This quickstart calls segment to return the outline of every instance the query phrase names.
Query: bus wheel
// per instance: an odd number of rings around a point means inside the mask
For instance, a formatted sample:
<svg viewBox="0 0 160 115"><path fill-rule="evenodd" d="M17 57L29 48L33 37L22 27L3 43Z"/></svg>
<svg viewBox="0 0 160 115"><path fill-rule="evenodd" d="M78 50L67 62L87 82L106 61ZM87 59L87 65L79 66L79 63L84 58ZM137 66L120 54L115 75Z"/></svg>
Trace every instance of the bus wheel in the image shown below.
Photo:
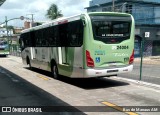
<svg viewBox="0 0 160 115"><path fill-rule="evenodd" d="M32 69L31 63L28 57L27 58L27 64L28 64L30 69Z"/></svg>
<svg viewBox="0 0 160 115"><path fill-rule="evenodd" d="M54 79L58 79L59 78L58 69L56 64L55 63L52 67L52 75Z"/></svg>
<svg viewBox="0 0 160 115"><path fill-rule="evenodd" d="M29 68L32 69L32 67L30 61L29 62Z"/></svg>

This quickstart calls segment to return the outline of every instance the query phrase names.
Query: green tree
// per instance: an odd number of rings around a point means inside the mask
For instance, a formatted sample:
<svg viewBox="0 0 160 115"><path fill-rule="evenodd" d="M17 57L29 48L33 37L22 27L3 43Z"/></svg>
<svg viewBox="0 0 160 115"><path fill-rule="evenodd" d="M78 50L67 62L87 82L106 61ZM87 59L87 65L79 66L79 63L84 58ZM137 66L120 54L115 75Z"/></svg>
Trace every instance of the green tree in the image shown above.
<svg viewBox="0 0 160 115"><path fill-rule="evenodd" d="M52 5L51 3L51 5L47 11L46 17L52 20L63 16L63 14L62 14L60 9L60 12L57 5L53 3Z"/></svg>
<svg viewBox="0 0 160 115"><path fill-rule="evenodd" d="M7 28L9 30L13 30L14 35L15 33L15 31L14 26L10 25L8 25ZM6 28L6 26L3 27Z"/></svg>

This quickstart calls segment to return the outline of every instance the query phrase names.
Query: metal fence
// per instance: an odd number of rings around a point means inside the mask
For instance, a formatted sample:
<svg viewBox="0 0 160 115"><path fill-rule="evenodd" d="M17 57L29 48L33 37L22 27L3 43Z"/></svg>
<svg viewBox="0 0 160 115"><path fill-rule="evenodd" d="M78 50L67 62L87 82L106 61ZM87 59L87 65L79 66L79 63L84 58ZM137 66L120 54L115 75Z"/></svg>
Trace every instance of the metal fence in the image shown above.
<svg viewBox="0 0 160 115"><path fill-rule="evenodd" d="M12 55L16 56L21 57L21 53L20 46L18 45L10 45L10 55Z"/></svg>

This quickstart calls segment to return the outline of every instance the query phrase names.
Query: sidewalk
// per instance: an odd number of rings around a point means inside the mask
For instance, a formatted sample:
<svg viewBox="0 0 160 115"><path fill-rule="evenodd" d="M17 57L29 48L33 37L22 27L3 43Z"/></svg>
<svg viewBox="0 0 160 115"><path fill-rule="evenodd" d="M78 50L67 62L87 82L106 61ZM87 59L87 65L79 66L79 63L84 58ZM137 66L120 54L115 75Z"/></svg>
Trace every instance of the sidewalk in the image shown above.
<svg viewBox="0 0 160 115"><path fill-rule="evenodd" d="M149 57L144 57L143 60L143 64L147 64L160 65L160 56L151 56ZM140 63L141 62L141 58L135 58L134 61L134 63Z"/></svg>

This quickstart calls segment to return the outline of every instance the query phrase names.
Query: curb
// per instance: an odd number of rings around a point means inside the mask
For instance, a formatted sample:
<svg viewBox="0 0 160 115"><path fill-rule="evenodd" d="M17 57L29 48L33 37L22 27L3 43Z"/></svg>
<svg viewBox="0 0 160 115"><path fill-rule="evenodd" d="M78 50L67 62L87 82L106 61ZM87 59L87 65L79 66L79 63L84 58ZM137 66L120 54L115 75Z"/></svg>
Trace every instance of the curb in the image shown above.
<svg viewBox="0 0 160 115"><path fill-rule="evenodd" d="M137 84L144 86L145 86L156 89L160 89L160 85L150 83L142 81L130 79L124 78L122 78L114 76L115 77L111 77L119 80L121 80L126 81Z"/></svg>

